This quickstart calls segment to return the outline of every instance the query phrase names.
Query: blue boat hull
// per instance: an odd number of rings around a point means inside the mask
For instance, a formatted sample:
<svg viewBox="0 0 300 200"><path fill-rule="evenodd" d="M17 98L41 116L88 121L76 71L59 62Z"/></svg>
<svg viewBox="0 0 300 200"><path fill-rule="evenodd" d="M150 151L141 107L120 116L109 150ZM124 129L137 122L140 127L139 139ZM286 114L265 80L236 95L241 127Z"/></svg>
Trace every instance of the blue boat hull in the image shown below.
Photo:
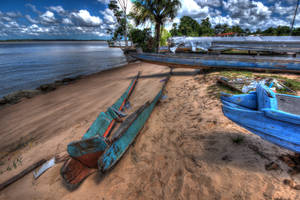
<svg viewBox="0 0 300 200"><path fill-rule="evenodd" d="M146 62L155 63L175 67L200 68L223 68L236 69L259 70L281 71L284 72L300 72L300 59L296 58L270 57L255 57L251 56L231 55L200 55L202 54L196 56L163 54L143 53L137 54L132 54L132 56L138 59L142 60Z"/></svg>
<svg viewBox="0 0 300 200"><path fill-rule="evenodd" d="M221 99L223 105L222 109L225 116L234 122L264 139L277 145L295 152L300 153L300 116L295 114L285 112L281 110L278 110L278 104L276 94L264 86L258 86L256 92L249 94L238 95L222 94ZM290 95L284 95L280 94L279 96L293 97ZM300 100L298 96L292 96L298 101Z"/></svg>
<svg viewBox="0 0 300 200"><path fill-rule="evenodd" d="M270 118L266 116L264 112L260 111L255 111L245 108L230 106L230 103L222 101L223 105L222 109L225 116L234 122L248 130L253 133L258 135L264 139L275 144L287 149L300 153L300 137L299 126L286 122L275 120Z"/></svg>

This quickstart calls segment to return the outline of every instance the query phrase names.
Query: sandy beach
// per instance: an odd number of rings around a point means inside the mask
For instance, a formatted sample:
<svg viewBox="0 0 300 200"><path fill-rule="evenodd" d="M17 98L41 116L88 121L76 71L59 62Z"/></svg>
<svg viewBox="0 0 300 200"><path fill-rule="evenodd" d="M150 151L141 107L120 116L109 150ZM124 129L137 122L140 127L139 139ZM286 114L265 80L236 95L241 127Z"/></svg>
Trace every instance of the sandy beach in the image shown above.
<svg viewBox="0 0 300 200"><path fill-rule="evenodd" d="M115 168L104 176L95 173L88 177L77 190L69 191L63 184L59 173L62 163L56 164L35 181L32 172L0 192L0 199L158 199L281 199L300 199L300 191L292 188L283 181L287 179L300 185L300 176L289 174L290 167L280 160L279 156L290 152L261 139L257 136L236 125L224 116L221 109L221 104L217 96L219 91L212 89L220 72L204 73L197 73L193 70L185 69L176 69L168 82L165 93L167 97L158 104L135 141ZM133 111L155 96L163 83L162 81L169 71L168 67L144 63L132 63L127 66L95 74L58 88L54 91L23 100L18 104L6 106L0 109L0 132L1 140L0 149L2 158L0 162L0 183L18 173L31 164L44 158L49 159L55 155L65 152L67 144L72 141L80 139L101 111L105 111L125 90L134 76L141 70L141 76L130 100ZM274 161L279 167L275 170L266 170L265 166ZM234 143L232 138L243 137L241 143ZM300 80L300 75L289 75L293 78Z"/></svg>

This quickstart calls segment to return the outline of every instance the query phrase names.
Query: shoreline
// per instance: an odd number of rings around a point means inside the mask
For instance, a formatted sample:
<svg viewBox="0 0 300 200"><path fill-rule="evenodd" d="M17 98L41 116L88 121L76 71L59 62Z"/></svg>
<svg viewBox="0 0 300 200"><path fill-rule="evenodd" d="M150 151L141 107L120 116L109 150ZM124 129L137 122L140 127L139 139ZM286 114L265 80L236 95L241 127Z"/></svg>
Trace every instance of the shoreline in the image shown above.
<svg viewBox="0 0 300 200"><path fill-rule="evenodd" d="M81 79L87 78L90 76L95 75L108 71L116 69L123 67L125 67L129 64L136 62L136 60L131 60L127 58L128 62L120 65L114 66L108 69L104 69L100 71L93 73L85 75L80 75L68 77L64 78L60 80L57 80L51 83L46 83L39 86L34 89L20 90L8 94L4 96L0 97L0 109L1 109L6 106L13 105L19 103L24 99L30 99L38 95L45 94L49 92L51 92L62 86L66 85L71 84Z"/></svg>
<svg viewBox="0 0 300 200"><path fill-rule="evenodd" d="M61 84L54 90L38 94L29 99L25 98L21 99L17 104L2 106L0 110L0 135L3 139L0 145L0 173L1 171L1 160L13 160L13 157L23 154L23 152L31 151L32 148L36 149L43 148L39 155L26 156L28 160L23 162L25 165L31 161L40 158L44 158L54 154L58 151L64 151L67 144L72 141L81 138L84 133L99 114L101 112L106 110L114 101L118 99L128 86L132 77L136 76L138 71L142 71L141 76L146 76L153 72L162 73L169 72L169 68L162 66L157 66L137 62L110 69L82 77L79 79L70 79L68 84ZM144 104L147 100L152 100L160 88L162 76L141 79L133 95L134 99L130 102L133 109ZM49 145L47 149L43 149L45 144ZM0 180L4 177L1 174ZM151 66L155 66L152 70Z"/></svg>

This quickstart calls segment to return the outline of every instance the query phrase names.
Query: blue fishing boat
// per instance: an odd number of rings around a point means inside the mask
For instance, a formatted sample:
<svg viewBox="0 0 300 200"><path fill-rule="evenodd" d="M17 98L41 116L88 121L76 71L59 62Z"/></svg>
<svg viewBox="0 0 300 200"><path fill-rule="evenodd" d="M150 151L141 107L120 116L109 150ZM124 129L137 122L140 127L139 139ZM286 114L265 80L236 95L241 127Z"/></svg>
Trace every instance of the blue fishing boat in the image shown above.
<svg viewBox="0 0 300 200"><path fill-rule="evenodd" d="M256 91L249 94L234 95L221 93L222 109L225 116L237 124L266 140L277 145L295 152L300 153L300 97L291 95L281 94L275 93L265 85L259 84L256 89Z"/></svg>
<svg viewBox="0 0 300 200"><path fill-rule="evenodd" d="M263 70L283 72L287 72L300 73L300 57L270 56L234 55L229 55L223 54L215 55L195 53L178 53L174 54L170 53L162 53L158 54L152 53L130 53L129 55L137 59L147 62L156 64L165 65L174 68L184 68L207 69L211 68L220 69L235 69L254 70L259 71Z"/></svg>

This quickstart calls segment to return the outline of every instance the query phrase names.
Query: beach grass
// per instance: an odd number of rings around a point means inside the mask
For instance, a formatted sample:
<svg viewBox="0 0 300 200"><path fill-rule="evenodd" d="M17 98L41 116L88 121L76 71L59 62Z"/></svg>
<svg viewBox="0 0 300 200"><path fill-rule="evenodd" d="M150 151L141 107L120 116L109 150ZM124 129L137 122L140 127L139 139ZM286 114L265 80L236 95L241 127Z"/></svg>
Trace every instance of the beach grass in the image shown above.
<svg viewBox="0 0 300 200"><path fill-rule="evenodd" d="M249 78L254 76L252 72L243 70L244 71L232 70L223 70L225 71L221 71L220 74L222 76L224 76L230 78L248 77Z"/></svg>
<svg viewBox="0 0 300 200"><path fill-rule="evenodd" d="M256 74L252 72L248 71L241 71L231 70L233 71L226 70L228 71L223 71L219 72L220 75L229 78L243 78L241 77L248 78L269 78L276 79L283 83L283 84L289 88L294 91L300 91L300 80L293 79L278 75L260 74ZM229 93L233 94L237 94L237 92L232 90L229 88L225 86L219 84L218 87L220 90L220 91ZM282 88L284 89L277 89L278 94L279 93L288 94L295 94L290 91L286 89Z"/></svg>

